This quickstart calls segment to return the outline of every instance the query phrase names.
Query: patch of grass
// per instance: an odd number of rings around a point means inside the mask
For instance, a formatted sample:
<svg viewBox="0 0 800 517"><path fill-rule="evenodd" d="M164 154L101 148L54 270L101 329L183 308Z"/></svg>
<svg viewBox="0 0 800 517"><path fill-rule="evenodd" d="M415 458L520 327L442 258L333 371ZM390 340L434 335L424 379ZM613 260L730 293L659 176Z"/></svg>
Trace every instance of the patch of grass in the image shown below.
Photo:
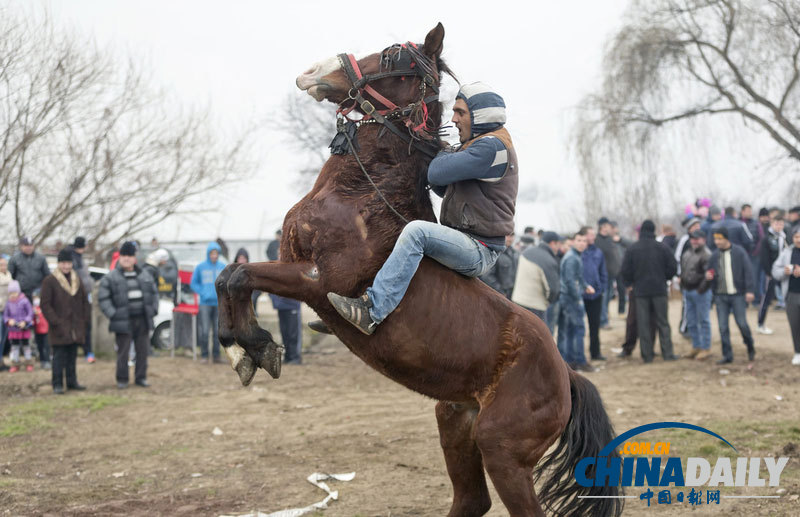
<svg viewBox="0 0 800 517"><path fill-rule="evenodd" d="M0 489L5 488L9 488L14 486L18 483L16 479L0 479Z"/></svg>
<svg viewBox="0 0 800 517"><path fill-rule="evenodd" d="M107 407L118 406L126 403L129 401L121 397L97 394L93 395L78 396L63 398L41 399L14 405L4 409L0 413L0 437L13 437L47 429L53 427L52 420L57 412L84 409L94 412Z"/></svg>

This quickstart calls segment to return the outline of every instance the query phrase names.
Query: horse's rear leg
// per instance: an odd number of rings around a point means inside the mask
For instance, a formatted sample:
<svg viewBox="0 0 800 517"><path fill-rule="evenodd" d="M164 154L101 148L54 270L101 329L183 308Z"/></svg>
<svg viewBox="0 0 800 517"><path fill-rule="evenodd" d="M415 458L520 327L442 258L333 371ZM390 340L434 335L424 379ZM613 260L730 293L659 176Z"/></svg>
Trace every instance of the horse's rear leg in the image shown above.
<svg viewBox="0 0 800 517"><path fill-rule="evenodd" d="M539 364L551 362L547 356L543 361L526 354L525 358L518 358L502 376L492 392L487 393L476 423L476 441L482 454L484 465L500 497L512 517L546 515L533 488L532 470L548 449L560 436L568 421L571 406L569 386L565 365L559 360L551 365Z"/></svg>
<svg viewBox="0 0 800 517"><path fill-rule="evenodd" d="M449 517L483 516L490 508L491 502L484 473L482 458L473 435L473 427L478 411L478 404L439 402L436 407L436 415L439 429L440 441L444 454L448 472L454 488L454 498Z"/></svg>

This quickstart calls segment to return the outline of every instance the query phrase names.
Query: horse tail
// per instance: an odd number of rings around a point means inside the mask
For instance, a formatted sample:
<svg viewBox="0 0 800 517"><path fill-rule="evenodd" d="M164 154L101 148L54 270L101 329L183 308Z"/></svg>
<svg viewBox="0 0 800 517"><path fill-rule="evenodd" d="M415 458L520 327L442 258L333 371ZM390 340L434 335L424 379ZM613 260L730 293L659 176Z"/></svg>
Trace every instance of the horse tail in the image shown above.
<svg viewBox="0 0 800 517"><path fill-rule="evenodd" d="M614 430L596 387L587 379L569 369L571 396L571 415L556 447L534 468L534 483L543 477L543 482L538 492L542 504L552 515L563 516L595 516L599 517L618 516L622 513L624 499L615 496L622 496L622 487L616 486L582 487L574 479L574 468L583 457L597 457L603 447L615 438ZM594 464L587 469L587 473L593 478ZM618 458L619 454L615 451L609 456ZM596 496L591 498L578 497L580 496Z"/></svg>

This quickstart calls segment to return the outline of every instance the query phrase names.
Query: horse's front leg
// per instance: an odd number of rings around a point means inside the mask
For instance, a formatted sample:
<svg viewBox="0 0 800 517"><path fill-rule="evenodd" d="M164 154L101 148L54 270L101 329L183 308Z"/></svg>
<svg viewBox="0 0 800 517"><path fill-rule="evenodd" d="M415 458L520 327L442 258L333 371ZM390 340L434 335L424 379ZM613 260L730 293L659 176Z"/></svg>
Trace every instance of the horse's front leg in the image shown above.
<svg viewBox="0 0 800 517"><path fill-rule="evenodd" d="M305 300L319 291L319 275L315 266L309 262L299 263L266 262L240 265L235 268L230 267L230 273L224 288L228 303L228 311L220 307L220 333L221 337L223 322L230 330L233 339L228 341L226 352L231 360L232 366L239 374L244 385L249 384L254 373L254 365L265 369L274 378L279 378L283 347L274 341L271 334L258 325L252 305L251 294L254 289L293 299ZM218 281L218 293L220 288Z"/></svg>

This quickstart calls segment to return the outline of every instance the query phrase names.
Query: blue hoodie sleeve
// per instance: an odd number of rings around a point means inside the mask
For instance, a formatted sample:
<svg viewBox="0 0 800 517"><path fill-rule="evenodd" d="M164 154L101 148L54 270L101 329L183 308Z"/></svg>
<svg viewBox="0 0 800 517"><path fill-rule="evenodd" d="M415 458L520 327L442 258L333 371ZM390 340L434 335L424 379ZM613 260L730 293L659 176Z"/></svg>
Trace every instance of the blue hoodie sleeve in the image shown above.
<svg viewBox="0 0 800 517"><path fill-rule="evenodd" d="M201 281L201 269L203 264L201 263L196 266L193 272L190 283L191 290L195 293L200 294L202 288Z"/></svg>
<svg viewBox="0 0 800 517"><path fill-rule="evenodd" d="M479 139L466 149L455 152L440 152L431 162L428 169L428 182L435 186L443 186L470 179L493 180L499 179L504 175L507 163L507 150L500 140L492 136Z"/></svg>

